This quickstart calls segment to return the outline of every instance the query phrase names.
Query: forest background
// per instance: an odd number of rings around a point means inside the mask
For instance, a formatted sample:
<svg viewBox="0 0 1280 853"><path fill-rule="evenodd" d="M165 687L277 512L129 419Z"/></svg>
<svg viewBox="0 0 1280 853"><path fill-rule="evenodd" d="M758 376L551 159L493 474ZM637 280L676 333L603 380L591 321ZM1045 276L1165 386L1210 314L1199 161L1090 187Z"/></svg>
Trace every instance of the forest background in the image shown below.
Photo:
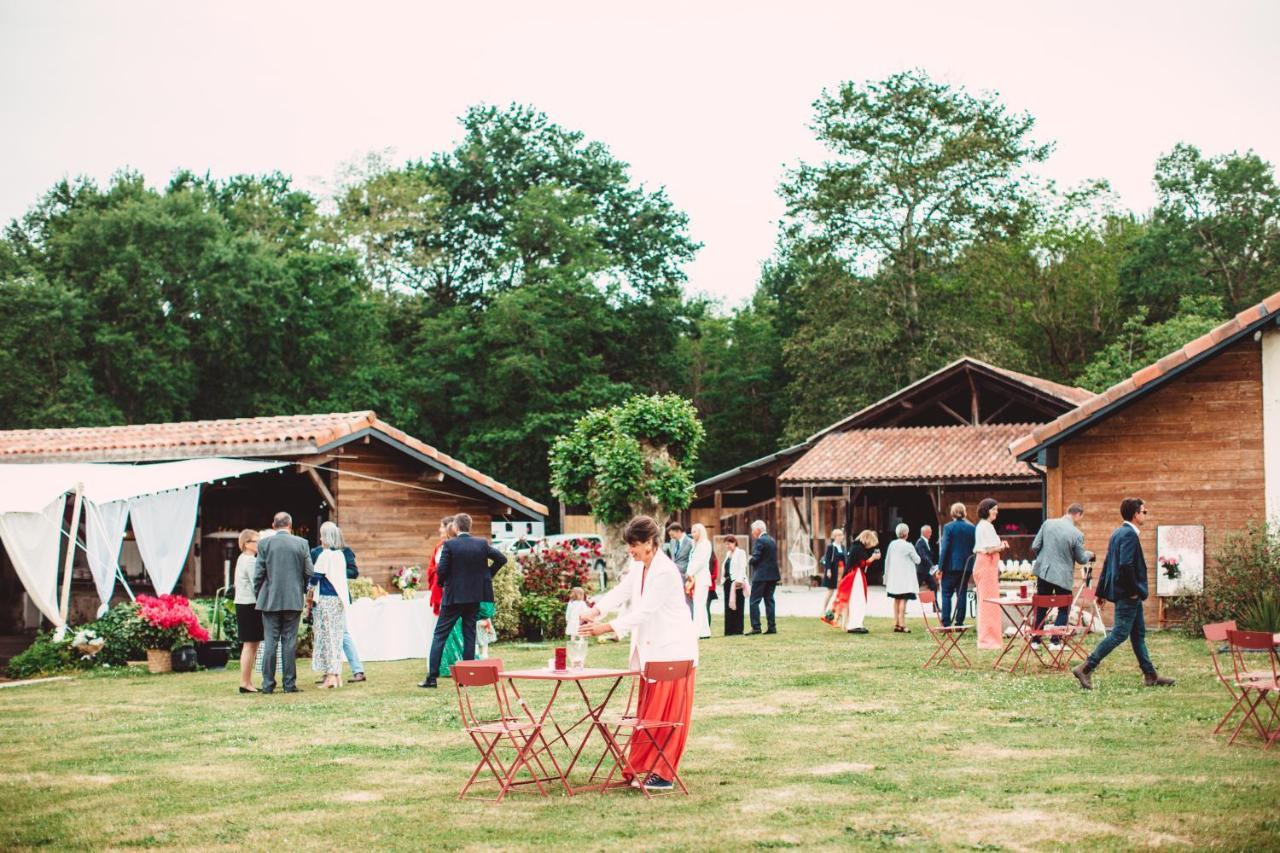
<svg viewBox="0 0 1280 853"><path fill-rule="evenodd" d="M1034 117L1008 110L996 94L968 92L915 69L875 81L844 82L821 93L812 107L812 131L828 153L822 161L797 162L778 177L787 212L750 300L730 307L686 290L685 269L698 250L685 215L659 190L638 184L608 148L527 105L468 109L457 146L421 160L394 162L379 154L345 168L329 196L303 192L284 173L219 177L184 170L159 189L125 168L103 187L86 178L59 182L5 229L0 247L0 428L45 428L374 409L386 420L541 501L550 501L547 448L589 408L616 404L633 393L674 392L693 400L707 431L695 474L699 479L787 445L963 355L1098 391L1280 288L1280 197L1273 166L1248 150L1202 153L1191 140L1174 140L1152 168L1157 204L1144 213L1122 209L1103 177L1079 186L1057 187L1036 172L1053 153L1052 141L1036 139Z"/></svg>

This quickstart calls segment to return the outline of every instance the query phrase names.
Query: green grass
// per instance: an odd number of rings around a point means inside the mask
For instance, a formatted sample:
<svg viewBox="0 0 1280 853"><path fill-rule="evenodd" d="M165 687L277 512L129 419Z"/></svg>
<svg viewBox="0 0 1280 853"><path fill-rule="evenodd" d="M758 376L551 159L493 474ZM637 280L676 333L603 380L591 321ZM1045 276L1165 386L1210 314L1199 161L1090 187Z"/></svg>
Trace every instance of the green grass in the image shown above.
<svg viewBox="0 0 1280 853"><path fill-rule="evenodd" d="M1150 638L1151 654L1162 672L1180 679L1174 689L1144 690L1130 652L1122 647L1103 665L1089 694L1064 675L1011 676L990 671L991 653L971 672L920 670L931 640L917 628L910 636L893 635L884 620L871 620L872 635L854 638L809 620L787 619L778 636L712 639L703 643L693 730L682 770L693 795L646 802L632 791L545 799L519 794L498 806L454 799L476 756L459 726L452 684L431 692L418 689L420 661L369 665L369 683L321 692L305 667L302 696L240 696L232 671L160 676L120 672L0 691L0 847L350 848L657 849L803 848L1120 849L1149 846L1280 850L1280 747L1263 754L1255 736L1231 746L1209 733L1227 704L1202 645L1167 633ZM548 647L496 646L509 668L537 666L549 657ZM622 665L623 646L593 646L590 665Z"/></svg>

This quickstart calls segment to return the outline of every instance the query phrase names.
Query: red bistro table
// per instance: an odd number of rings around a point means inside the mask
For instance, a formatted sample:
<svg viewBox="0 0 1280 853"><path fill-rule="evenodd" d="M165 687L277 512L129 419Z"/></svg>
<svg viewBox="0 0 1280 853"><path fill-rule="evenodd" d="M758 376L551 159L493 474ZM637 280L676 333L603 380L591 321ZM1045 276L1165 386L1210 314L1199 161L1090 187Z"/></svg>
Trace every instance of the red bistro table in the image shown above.
<svg viewBox="0 0 1280 853"><path fill-rule="evenodd" d="M567 794L573 796L576 792L570 781L570 775L586 748L594 731L604 740L602 759L610 750L611 736L600 718L623 679L640 674L632 670L583 668L560 670L539 669L504 671L500 675L507 680L519 704L530 720L540 725L542 745L537 748L535 754L547 754ZM573 683L584 704L584 713L576 721L564 728L551 712L565 682ZM516 684L517 680L552 682L554 686L544 708L536 716L528 700L520 692ZM585 682L593 680L607 681L613 679L602 699L593 702L586 689ZM554 747L560 747L571 756L567 764L563 765L555 759ZM570 738L573 732L583 726L587 728L576 745ZM579 790L590 789L601 790L601 785L583 785ZM625 785L629 783L620 781L615 785Z"/></svg>
<svg viewBox="0 0 1280 853"><path fill-rule="evenodd" d="M1032 611L1032 598L1028 596L1015 598L993 597L983 599L984 602L997 604L1005 615L1015 626L1015 633L1008 638L1004 648L994 664L994 668L1003 669L1002 662L1020 640L1030 643L1025 634L1030 622ZM1014 672L1023 656L1019 654L1007 671Z"/></svg>

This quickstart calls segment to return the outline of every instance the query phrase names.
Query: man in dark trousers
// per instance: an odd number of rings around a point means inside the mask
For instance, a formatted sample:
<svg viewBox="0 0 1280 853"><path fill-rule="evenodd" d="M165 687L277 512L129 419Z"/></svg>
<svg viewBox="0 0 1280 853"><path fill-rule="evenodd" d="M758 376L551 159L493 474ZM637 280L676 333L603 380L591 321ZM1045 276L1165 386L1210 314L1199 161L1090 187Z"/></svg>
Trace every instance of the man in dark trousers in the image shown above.
<svg viewBox="0 0 1280 853"><path fill-rule="evenodd" d="M461 512L453 518L459 535L443 544L437 567L437 576L443 591L441 607L432 642L427 677L418 687L436 688L444 646L456 622L462 619L463 660L475 660L476 624L480 603L494 601L492 578L506 562L506 557L484 540L470 536L472 518Z"/></svg>
<svg viewBox="0 0 1280 853"><path fill-rule="evenodd" d="M1144 501L1138 498L1124 498L1120 507L1123 523L1111 535L1103 568L1096 591L1099 599L1115 602L1112 630L1095 648L1086 661L1071 670L1083 689L1092 689L1091 674L1108 654L1125 641L1130 641L1147 687L1172 686L1175 680L1159 676L1149 657L1145 644L1145 626L1143 603L1148 596L1148 571L1139 535L1149 513Z"/></svg>
<svg viewBox="0 0 1280 853"><path fill-rule="evenodd" d="M951 521L943 527L940 542L938 567L941 571L941 609L940 620L944 626L963 625L966 616L969 572L966 570L973 555L976 531L975 526L966 519L967 510L963 502L955 502L950 509ZM955 597L954 616L952 602Z"/></svg>
<svg viewBox="0 0 1280 853"><path fill-rule="evenodd" d="M918 583L920 587L925 587L937 594L939 587L936 575L937 570L932 554L931 538L933 531L931 525L923 525L920 529L918 539L915 544L915 549L920 558L917 568ZM938 603L935 597L934 611L939 612Z"/></svg>
<svg viewBox="0 0 1280 853"><path fill-rule="evenodd" d="M283 671L283 692L288 693L300 692L296 685L296 653L298 629L308 581L314 571L307 541L292 534L292 519L288 512L278 512L273 519L273 534L260 540L255 567L254 586L257 597L256 607L262 614L264 630L262 694L273 694L276 683L276 650L280 647Z"/></svg>
<svg viewBox="0 0 1280 853"><path fill-rule="evenodd" d="M751 526L751 531L756 537L749 563L751 572L750 620L752 627L750 634L760 634L760 602L764 602L768 628L764 633L776 634L775 606L774 593L777 584L780 580L776 541L768 535L765 523L757 519Z"/></svg>

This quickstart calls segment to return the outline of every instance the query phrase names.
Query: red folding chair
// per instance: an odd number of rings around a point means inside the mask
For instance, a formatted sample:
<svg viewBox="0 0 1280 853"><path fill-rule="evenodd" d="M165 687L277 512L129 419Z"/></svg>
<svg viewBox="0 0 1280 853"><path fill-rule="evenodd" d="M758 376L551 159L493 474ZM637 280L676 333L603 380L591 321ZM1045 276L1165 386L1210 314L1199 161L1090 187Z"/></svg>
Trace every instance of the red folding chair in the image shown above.
<svg viewBox="0 0 1280 853"><path fill-rule="evenodd" d="M505 686L501 680L502 661L498 658L481 661L460 661L452 666L451 675L456 688L463 729L470 737L482 757L457 797L462 800L473 785L478 785L477 778L487 768L499 788L494 803L501 802L507 793L518 786L533 784L543 796L547 793L542 783L558 778L547 774L536 753L535 742L540 738L541 727L538 723L517 717L512 711ZM503 762L498 750L507 747L515 751L509 764ZM494 699L491 706L480 698L492 686ZM522 768L532 777L527 780L514 780ZM535 761L542 775L533 771ZM492 708L492 715L488 715L488 707Z"/></svg>
<svg viewBox="0 0 1280 853"><path fill-rule="evenodd" d="M646 719L638 716L639 700L645 689L643 684L676 681L686 678L693 666L693 661L655 661L647 663L642 674L633 681L625 711L619 716L602 715L600 732L606 740L607 750L591 774L589 784L594 782L605 759L611 758L612 766L600 785L602 791L625 786L613 784L615 775L621 776L626 773L628 751L635 738L643 736L654 749L657 755L654 767L665 765L672 770L673 793L676 785L688 797L689 791L669 760L654 733L665 729L674 730L683 726L682 722ZM640 789L647 799L654 797L640 781ZM620 740L619 735L625 731L625 735Z"/></svg>
<svg viewBox="0 0 1280 853"><path fill-rule="evenodd" d="M966 625L945 626L940 624L935 626L929 618L929 614L936 600L935 592L923 589L919 594L923 619L926 630L936 643L936 648L924 665L926 669L945 660L957 669L971 667L971 663L960 646L960 641L970 626ZM956 652L964 661L963 667L951 655Z"/></svg>
<svg viewBox="0 0 1280 853"><path fill-rule="evenodd" d="M1244 711L1244 717L1233 732L1228 743L1233 743L1247 721L1253 720L1256 729L1265 741L1264 749L1269 748L1280 736L1280 663L1277 659L1275 636L1268 632L1227 630L1227 638L1232 656L1235 675L1235 686L1242 696L1240 706ZM1252 669L1246 665L1245 654L1265 653L1270 669ZM1263 723L1259 708L1270 712L1267 722Z"/></svg>
<svg viewBox="0 0 1280 853"><path fill-rule="evenodd" d="M1052 669L1066 670L1074 656L1078 654L1083 657L1083 652L1076 643L1076 638L1081 632L1081 626L1072 624L1069 616L1067 624L1060 626L1048 624L1049 610L1066 608L1069 614L1074 598L1069 594L1040 595L1035 593L1032 597L1033 614L1044 611L1044 620L1038 629L1034 624L1034 617L1027 631L1027 645L1022 654L1029 648L1042 665Z"/></svg>
<svg viewBox="0 0 1280 853"><path fill-rule="evenodd" d="M1240 708L1244 698L1243 694L1235 688L1235 672L1227 673L1222 666L1219 659L1219 651L1229 651L1228 640L1228 632L1237 630L1237 623L1233 620L1203 625L1203 632L1217 678L1233 699L1233 704L1215 728L1212 734L1219 734L1224 726ZM1255 680L1263 679L1265 675L1261 672L1245 672Z"/></svg>

